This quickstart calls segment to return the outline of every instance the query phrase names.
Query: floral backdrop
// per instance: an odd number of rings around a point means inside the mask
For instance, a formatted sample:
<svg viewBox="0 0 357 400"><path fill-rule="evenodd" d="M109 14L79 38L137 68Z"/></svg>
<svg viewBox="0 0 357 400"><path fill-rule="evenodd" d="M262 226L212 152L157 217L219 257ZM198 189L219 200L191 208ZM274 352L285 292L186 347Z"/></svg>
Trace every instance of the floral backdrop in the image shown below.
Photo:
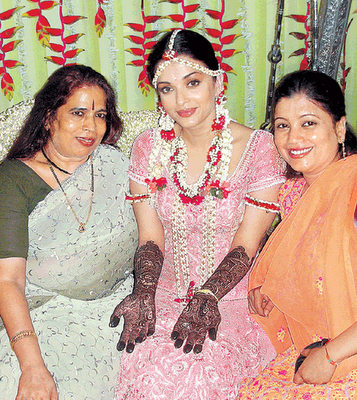
<svg viewBox="0 0 357 400"><path fill-rule="evenodd" d="M52 72L60 66L72 63L87 64L105 75L116 90L119 108L123 111L150 109L155 109L155 94L148 84L145 72L145 62L150 49L164 31L173 27L194 29L204 35L210 40L227 75L228 96L231 115L240 122L252 126L260 126L264 121L267 92L270 73L270 64L267 57L274 40L277 5L276 0L58 0L0 0L0 112L21 101L31 99ZM311 19L310 2L305 0L285 0L285 6L281 39L282 60L278 65L278 77L288 72L306 67L310 54L311 38L310 23ZM357 0L352 0L349 22L338 77L346 95L349 120L353 126L357 127L357 103L354 99L357 86L357 48L356 44L357 22Z"/></svg>

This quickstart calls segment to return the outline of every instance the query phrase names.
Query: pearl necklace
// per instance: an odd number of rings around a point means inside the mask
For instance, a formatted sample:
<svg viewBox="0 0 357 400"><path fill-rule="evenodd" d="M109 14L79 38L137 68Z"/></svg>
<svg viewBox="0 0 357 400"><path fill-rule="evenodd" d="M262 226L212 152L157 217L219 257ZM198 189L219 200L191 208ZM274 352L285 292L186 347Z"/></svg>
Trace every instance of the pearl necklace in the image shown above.
<svg viewBox="0 0 357 400"><path fill-rule="evenodd" d="M216 200L211 195L205 198L203 214L202 229L202 248L199 278L198 284L190 280L189 263L187 240L187 234L185 216L186 206L182 202L176 193L172 212L173 218L173 257L176 286L178 297L175 302L188 302L193 297L194 291L199 289L207 279L214 272L215 260L215 232L216 210ZM185 290L183 293L181 282L181 275L183 280Z"/></svg>

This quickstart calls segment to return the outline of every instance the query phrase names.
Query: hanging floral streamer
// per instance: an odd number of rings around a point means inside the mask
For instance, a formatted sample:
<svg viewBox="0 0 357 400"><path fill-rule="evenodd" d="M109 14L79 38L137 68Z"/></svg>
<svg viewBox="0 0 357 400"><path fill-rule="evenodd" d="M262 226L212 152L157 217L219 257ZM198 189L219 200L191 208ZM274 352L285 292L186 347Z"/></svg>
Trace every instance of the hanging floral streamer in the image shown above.
<svg viewBox="0 0 357 400"><path fill-rule="evenodd" d="M65 26L70 25L81 19L85 19L87 17L71 15L73 16L63 16L63 0L57 1L27 0L33 3L37 3L38 7L31 10L23 14L24 17L34 18L38 18L36 25L36 34L38 39L42 46L50 48L53 51L60 54L60 56L47 56L45 59L54 63L62 66L67 64L67 60L73 58L85 49L80 49L76 48L67 50L67 46L75 43L83 34L79 33L65 36ZM61 28L52 28L47 18L43 15L43 11L49 10L59 5L59 16L61 23ZM51 37L59 37L61 42L62 43L56 43L50 42Z"/></svg>
<svg viewBox="0 0 357 400"><path fill-rule="evenodd" d="M47 19L43 16L42 12L51 9L55 6L59 4L54 1L48 1L30 0L27 1L38 4L38 8L32 9L24 13L22 17L38 18L36 25L36 35L38 39L42 46L46 46L49 42L50 38L50 34L47 29L51 29L50 25Z"/></svg>
<svg viewBox="0 0 357 400"><path fill-rule="evenodd" d="M305 33L299 32L290 32L290 35L294 36L298 40L304 40L304 47L301 48L293 52L289 57L295 56L299 56L304 55L303 59L300 64L300 70L304 70L309 68L310 63L311 35L311 29L309 25L310 11L310 4L307 0L307 11L306 15L288 15L287 17L295 20L296 22L304 24ZM342 54L342 61L340 65L342 72L342 77L340 81L342 88L343 92L345 92L346 86L346 78L350 71L351 67L346 68L346 40L348 31L353 19L352 17L346 29ZM356 9L353 13L357 13Z"/></svg>
<svg viewBox="0 0 357 400"><path fill-rule="evenodd" d="M99 38L100 38L103 33L104 29L106 25L106 18L105 13L101 6L106 2L103 0L98 0L98 8L97 12L95 16L95 20L94 22L95 26L95 30Z"/></svg>
<svg viewBox="0 0 357 400"><path fill-rule="evenodd" d="M310 62L310 54L311 42L310 35L311 29L308 23L310 15L310 4L308 0L307 5L307 11L306 15L288 15L287 17L292 19L299 23L304 23L305 33L299 32L290 32L290 35L294 36L298 40L304 40L304 47L301 48L293 52L288 58L295 56L299 56L303 55L303 59L300 64L300 70L308 69Z"/></svg>
<svg viewBox="0 0 357 400"><path fill-rule="evenodd" d="M0 67L1 85L1 89L4 95L9 101L13 98L14 84L13 79L7 70L23 65L22 63L16 60L7 60L5 54L15 49L22 40L13 40L5 44L4 40L13 38L17 31L23 27L21 26L15 26L13 27L0 32ZM12 18L15 13L23 7L16 7L0 13L0 30L2 26L2 21Z"/></svg>
<svg viewBox="0 0 357 400"><path fill-rule="evenodd" d="M236 19L225 21L223 21L223 17L225 12L225 4L224 0L221 0L221 10L217 11L208 9L204 11L212 18L219 21L220 29L215 29L207 28L205 29L209 36L219 40L219 44L212 43L213 49L220 55L217 57L221 67L226 73L230 72L236 75L236 73L232 67L228 64L222 61L231 57L238 53L241 53L241 51L236 49L223 49L224 46L232 44L237 38L241 36L240 34L236 34L224 35L224 31L234 28L241 19ZM225 74L224 80L226 86L227 84L227 76Z"/></svg>
<svg viewBox="0 0 357 400"><path fill-rule="evenodd" d="M200 5L196 4L185 6L184 1L185 0L163 0L160 2L166 2L174 4L181 4L182 10L182 14L171 14L162 18L166 18L169 19L174 22L178 23L182 23L183 28L186 29L191 29L197 25L199 21L199 19L190 19L186 21L186 14L189 14L194 12L198 9Z"/></svg>
<svg viewBox="0 0 357 400"><path fill-rule="evenodd" d="M156 22L162 16L146 16L144 10L144 0L142 0L141 5L141 13L144 24L132 23L128 23L124 26L128 26L136 32L141 33L141 36L134 35L124 36L132 42L141 46L141 48L129 48L124 50L131 53L135 56L139 56L141 58L129 62L128 65L132 65L136 67L142 67L142 71L140 72L138 80L138 85L140 88L142 93L147 96L147 95L150 90L150 85L147 77L146 70L146 62L149 52L152 48L156 42L156 40L150 40L155 38L159 32L158 30L147 30L147 26L152 23Z"/></svg>

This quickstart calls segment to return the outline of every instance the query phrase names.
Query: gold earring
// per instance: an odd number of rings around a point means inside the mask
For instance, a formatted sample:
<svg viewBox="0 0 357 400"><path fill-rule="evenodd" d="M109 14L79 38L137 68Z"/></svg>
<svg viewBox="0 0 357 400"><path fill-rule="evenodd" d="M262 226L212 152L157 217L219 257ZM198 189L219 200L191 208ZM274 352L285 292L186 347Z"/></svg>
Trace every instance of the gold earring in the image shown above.
<svg viewBox="0 0 357 400"><path fill-rule="evenodd" d="M346 157L345 142L344 140L341 141L342 149L342 159L345 159Z"/></svg>

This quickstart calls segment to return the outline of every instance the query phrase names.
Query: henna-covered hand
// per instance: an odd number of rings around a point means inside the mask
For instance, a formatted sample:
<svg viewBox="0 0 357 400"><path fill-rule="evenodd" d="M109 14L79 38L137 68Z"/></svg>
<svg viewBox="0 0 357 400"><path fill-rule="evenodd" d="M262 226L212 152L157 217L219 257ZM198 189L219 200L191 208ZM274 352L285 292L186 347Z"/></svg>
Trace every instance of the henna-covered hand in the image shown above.
<svg viewBox="0 0 357 400"><path fill-rule="evenodd" d="M149 336L154 333L156 320L155 299L157 284L161 272L163 261L163 254L157 245L149 240L146 244L137 249L134 259L134 277L135 281L134 286L133 293L127 296L115 309L110 319L110 326L115 327L119 324L120 316L124 316L124 327L120 338L117 347L120 352L126 348L127 353L133 352L136 343L141 343Z"/></svg>
<svg viewBox="0 0 357 400"><path fill-rule="evenodd" d="M201 352L207 333L212 341L216 339L218 327L221 321L221 317L216 299L211 294L197 293L192 299L182 312L175 325L171 336L172 340L176 340L174 344L176 348L180 348L186 339L186 343L183 349L184 353L189 353L193 347L193 352L197 354Z"/></svg>
<svg viewBox="0 0 357 400"><path fill-rule="evenodd" d="M147 293L144 292L139 294L130 294L118 305L116 307L110 319L110 327L116 327L119 323L121 315L124 317L124 327L117 345L118 352L125 349L129 353L133 352L136 343L142 343L146 338L154 333L155 329L156 316L155 311L155 297Z"/></svg>
<svg viewBox="0 0 357 400"><path fill-rule="evenodd" d="M229 252L209 279L205 283L202 287L202 289L208 289L220 300L224 296L238 284L248 272L251 262L243 246L238 246Z"/></svg>
<svg viewBox="0 0 357 400"><path fill-rule="evenodd" d="M215 271L198 292L194 296L190 303L184 309L174 327L171 337L175 342L175 347L180 348L187 337L183 352L188 353L193 349L196 354L201 352L206 337L207 331L211 340L215 340L220 322L221 318L218 308L217 299L219 300L238 284L237 283L246 275L250 267L250 260L245 250L241 245L232 250L223 260Z"/></svg>

